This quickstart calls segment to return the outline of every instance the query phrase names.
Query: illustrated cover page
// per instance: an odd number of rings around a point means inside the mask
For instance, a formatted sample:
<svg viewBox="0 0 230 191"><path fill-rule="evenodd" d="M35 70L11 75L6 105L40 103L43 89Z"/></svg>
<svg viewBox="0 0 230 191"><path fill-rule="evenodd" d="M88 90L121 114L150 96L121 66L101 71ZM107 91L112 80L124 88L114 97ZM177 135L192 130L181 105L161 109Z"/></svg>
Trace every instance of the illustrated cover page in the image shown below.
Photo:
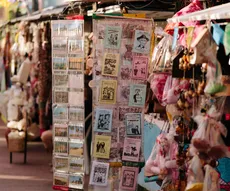
<svg viewBox="0 0 230 191"><path fill-rule="evenodd" d="M96 117L95 122L94 131L99 132L111 132L112 126L112 120L113 114L113 110L107 109L96 109Z"/></svg>
<svg viewBox="0 0 230 191"><path fill-rule="evenodd" d="M95 135L94 146L94 157L100 158L104 158L109 159L110 155L111 141L111 136Z"/></svg>
<svg viewBox="0 0 230 191"><path fill-rule="evenodd" d="M142 114L140 113L127 113L126 116L126 135L129 136L140 136L141 134L141 122Z"/></svg>
<svg viewBox="0 0 230 191"><path fill-rule="evenodd" d="M142 84L131 84L130 88L129 105L129 106L140 107L144 107L145 103L146 95L146 85Z"/></svg>
<svg viewBox="0 0 230 191"><path fill-rule="evenodd" d="M102 75L108 76L112 76L116 77L118 75L118 71L120 59L120 55L119 54L111 53L105 53L103 63L102 71Z"/></svg>
<svg viewBox="0 0 230 191"><path fill-rule="evenodd" d="M119 49L120 47L121 41L122 27L118 26L106 26L105 33L104 43L104 47L110 49Z"/></svg>
<svg viewBox="0 0 230 191"><path fill-rule="evenodd" d="M133 79L142 80L146 80L148 75L148 57L142 56L134 56L133 59L133 63L132 61L133 67L132 77Z"/></svg>
<svg viewBox="0 0 230 191"><path fill-rule="evenodd" d="M122 160L126 161L130 161L137 162L139 161L140 148L141 144L141 139L127 138L125 138L123 152Z"/></svg>
<svg viewBox="0 0 230 191"><path fill-rule="evenodd" d="M101 83L101 87L99 101L102 104L115 104L116 102L117 86L117 81L115 80L102 80Z"/></svg>
<svg viewBox="0 0 230 191"><path fill-rule="evenodd" d="M123 166L122 169L120 185L120 188L124 190L136 190L137 181L138 171L139 169L137 167L133 167Z"/></svg>
<svg viewBox="0 0 230 191"><path fill-rule="evenodd" d="M103 186L107 186L108 182L109 165L109 163L105 163L101 162L93 161L91 170L90 179L90 185Z"/></svg>

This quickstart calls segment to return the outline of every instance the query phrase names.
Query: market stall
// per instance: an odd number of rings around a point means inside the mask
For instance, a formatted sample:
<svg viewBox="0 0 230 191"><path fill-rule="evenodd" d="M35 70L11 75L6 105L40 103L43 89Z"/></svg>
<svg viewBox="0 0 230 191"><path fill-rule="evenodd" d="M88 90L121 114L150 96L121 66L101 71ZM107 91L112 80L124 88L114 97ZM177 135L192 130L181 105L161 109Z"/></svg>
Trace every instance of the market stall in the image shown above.
<svg viewBox="0 0 230 191"><path fill-rule="evenodd" d="M229 169L229 134L230 123L229 106L229 79L230 73L229 56L230 24L228 23L230 3L206 9L209 3L205 1L193 0L165 23L156 21L151 17L158 14L146 12L146 7L154 5L152 1L137 10L128 10L127 5L136 8L135 2L116 5L110 1L107 7L98 8L95 3L72 3L65 8L50 10L15 19L1 28L4 37L1 54L4 71L1 84L0 112L7 121L9 148L10 152L26 150L27 137L32 140L43 131L52 131L53 153L53 190L80 190L84 189L102 191L148 190L153 191L226 191L230 190ZM172 13L162 13L165 17L171 17Z"/></svg>
<svg viewBox="0 0 230 191"><path fill-rule="evenodd" d="M218 20L229 18L228 13L228 4L204 10L204 4L198 1L194 1L177 13L169 22L164 31L155 30L156 36L161 36L161 40L155 47L151 57L152 63L151 74L146 78L142 76L145 61L143 55L136 51L134 47L138 44L136 33L146 31L145 36L141 35L139 47L143 52L149 39L146 35L147 31L143 24L141 29L132 27L136 23L133 19L131 24L115 24L119 22L125 22L125 15L110 16L102 15L95 15L103 18L94 21L94 51L95 56L94 67L94 79L91 83L94 93L94 115L92 147L92 159L90 181L93 190L107 189L112 190L138 190L137 183L149 190L228 190L229 182L226 177L229 155L227 138L228 133L227 119L225 102L229 93L227 80L229 74L228 62L229 58L228 43L228 23L222 20L219 24ZM141 110L139 105L133 104L132 99L137 101L147 98ZM149 86L146 91L141 88L144 79L148 78ZM138 80L138 91L133 90L133 84ZM143 136L140 144L137 135L141 131ZM126 32L127 28L136 32L128 32L131 36L127 37ZM106 129L103 125L104 121L109 125ZM145 167L141 169L141 162L145 162ZM144 92L140 99L134 99ZM141 77L137 80L138 71ZM127 43L123 49L124 40ZM140 123L141 129L136 128ZM138 115L142 112L144 116ZM142 19L137 19L140 23ZM153 106L149 104L153 101ZM153 136L148 136L151 132Z"/></svg>

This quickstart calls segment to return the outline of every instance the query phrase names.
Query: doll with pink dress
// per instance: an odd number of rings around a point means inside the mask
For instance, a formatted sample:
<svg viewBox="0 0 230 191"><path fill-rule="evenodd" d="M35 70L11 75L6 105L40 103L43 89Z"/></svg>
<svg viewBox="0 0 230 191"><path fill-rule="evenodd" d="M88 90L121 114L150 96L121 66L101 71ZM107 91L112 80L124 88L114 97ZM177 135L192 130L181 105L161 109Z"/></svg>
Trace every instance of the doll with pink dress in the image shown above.
<svg viewBox="0 0 230 191"><path fill-rule="evenodd" d="M156 144L155 145L150 156L146 162L145 169L145 176L149 177L152 176L157 176L157 179L163 181L161 188L165 186L164 183L170 182L174 179L175 181L177 177L177 166L176 162L177 144L173 139L171 139L169 135L164 134L160 134L157 138Z"/></svg>

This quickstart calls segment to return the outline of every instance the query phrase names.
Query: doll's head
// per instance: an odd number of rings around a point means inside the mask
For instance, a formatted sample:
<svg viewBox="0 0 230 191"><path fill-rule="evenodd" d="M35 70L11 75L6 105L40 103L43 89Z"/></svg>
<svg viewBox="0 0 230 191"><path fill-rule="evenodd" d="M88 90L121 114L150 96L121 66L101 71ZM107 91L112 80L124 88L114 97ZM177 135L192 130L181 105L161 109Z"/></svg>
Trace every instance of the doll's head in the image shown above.
<svg viewBox="0 0 230 191"><path fill-rule="evenodd" d="M157 140L159 147L159 151L161 155L166 156L167 152L168 153L170 146L168 138L167 139L166 135L162 134L160 134L157 139Z"/></svg>

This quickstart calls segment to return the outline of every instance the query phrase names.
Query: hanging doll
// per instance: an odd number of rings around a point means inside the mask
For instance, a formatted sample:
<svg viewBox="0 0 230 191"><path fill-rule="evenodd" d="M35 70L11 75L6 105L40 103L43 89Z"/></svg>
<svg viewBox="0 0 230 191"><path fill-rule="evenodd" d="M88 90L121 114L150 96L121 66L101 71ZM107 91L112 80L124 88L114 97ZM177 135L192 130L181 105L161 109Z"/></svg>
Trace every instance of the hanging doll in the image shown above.
<svg viewBox="0 0 230 191"><path fill-rule="evenodd" d="M185 79L181 80L177 78L172 78L172 76L169 76L166 81L166 83L164 87L163 96L163 101L164 105L170 104L174 104L177 103L178 97L179 99L180 93L181 91L186 90L189 88L189 81Z"/></svg>
<svg viewBox="0 0 230 191"><path fill-rule="evenodd" d="M163 187L165 186L164 183L167 183L173 179L176 179L177 174L176 169L177 168L176 161L177 146L176 142L173 141L175 140L171 140L170 137L164 134L160 134L157 138L156 144L155 145L149 158L146 163L145 170L146 177L147 176L158 176L158 180L163 180L162 186Z"/></svg>
<svg viewBox="0 0 230 191"><path fill-rule="evenodd" d="M205 175L204 182L203 191L218 191L220 190L219 179L219 173L213 168L209 165L207 165L203 168L205 168Z"/></svg>
<svg viewBox="0 0 230 191"><path fill-rule="evenodd" d="M204 176L202 168L202 164L198 156L196 154L191 161L188 170L188 174L186 191L202 191L203 187Z"/></svg>
<svg viewBox="0 0 230 191"><path fill-rule="evenodd" d="M227 135L227 130L224 125L220 122L217 121L220 115L216 110L214 104L208 111L206 114L201 115L197 115L194 119L198 125L198 128L194 134L194 135L192 139L192 144L190 150L191 153L202 152L210 152L210 154L213 158L217 158L223 155L226 149L226 148L222 139L221 136L222 135L226 137ZM218 156L218 157L215 157L215 155Z"/></svg>

